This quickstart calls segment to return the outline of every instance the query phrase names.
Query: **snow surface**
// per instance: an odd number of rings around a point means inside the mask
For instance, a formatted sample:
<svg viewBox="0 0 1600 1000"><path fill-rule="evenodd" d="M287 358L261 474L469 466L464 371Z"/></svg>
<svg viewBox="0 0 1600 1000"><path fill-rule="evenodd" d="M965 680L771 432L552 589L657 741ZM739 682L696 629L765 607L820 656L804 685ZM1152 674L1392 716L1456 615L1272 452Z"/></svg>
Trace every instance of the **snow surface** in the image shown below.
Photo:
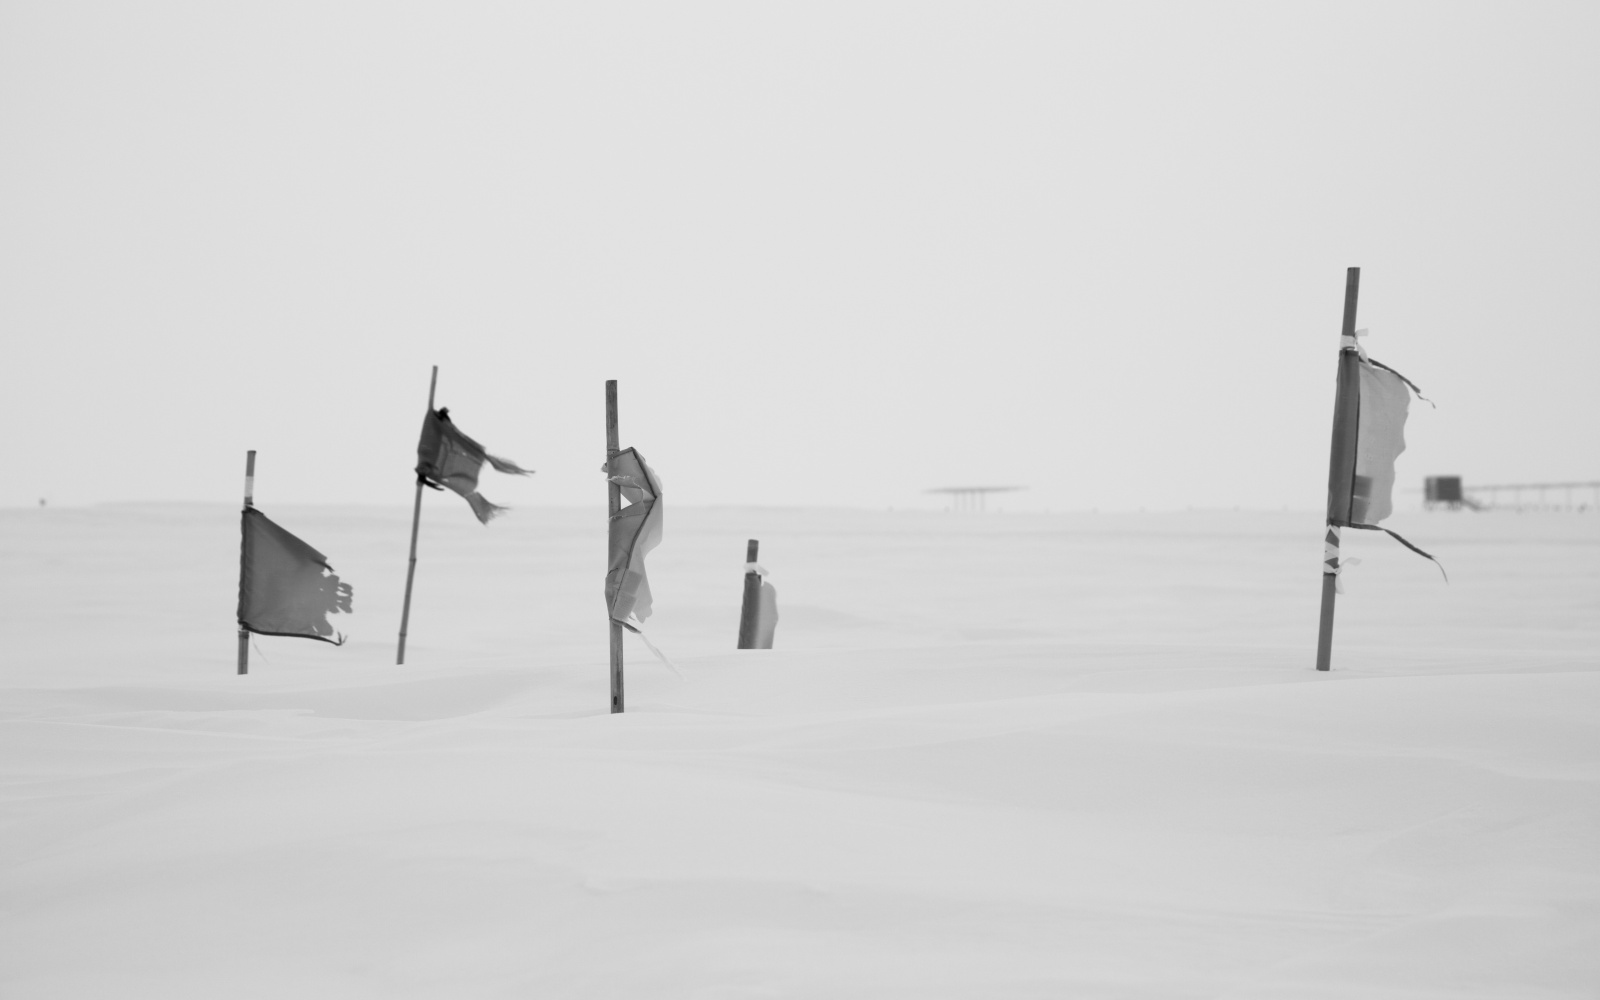
<svg viewBox="0 0 1600 1000"><path fill-rule="evenodd" d="M629 638L628 714L606 715L603 512L527 508L482 529L459 501L428 497L408 665L392 665L409 510L263 506L328 557L356 591L347 647L262 637L247 678L233 674L237 511L204 505L0 511L0 997L356 997L1595 997L1600 973L1600 515L1412 514L1390 523L1444 561L1452 581L1381 535L1353 537L1331 675L1312 671L1322 541L1316 515L1289 513L994 515L667 507L666 542L649 558L658 611L647 629L687 675L678 681ZM745 537L759 537L782 613L774 651L733 651Z"/></svg>

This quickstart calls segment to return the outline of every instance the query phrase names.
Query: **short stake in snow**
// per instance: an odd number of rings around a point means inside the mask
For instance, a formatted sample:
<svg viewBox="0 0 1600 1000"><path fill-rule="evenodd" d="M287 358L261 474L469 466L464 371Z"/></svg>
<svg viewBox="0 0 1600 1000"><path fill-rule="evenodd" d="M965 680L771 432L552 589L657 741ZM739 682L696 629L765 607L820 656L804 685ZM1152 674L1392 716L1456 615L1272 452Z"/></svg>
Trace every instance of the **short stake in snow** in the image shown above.
<svg viewBox="0 0 1600 1000"><path fill-rule="evenodd" d="M422 493L423 486L438 490L451 490L466 499L478 520L484 525L506 510L490 502L477 491L477 479L486 462L498 472L529 476L533 471L523 469L511 461L491 455L477 442L460 431L450 418L448 408L433 408L438 369L434 365L430 382L429 404L418 445L417 479L407 576L396 664L404 664L410 605L414 578Z"/></svg>
<svg viewBox="0 0 1600 1000"><path fill-rule="evenodd" d="M344 640L328 621L328 614L352 611L352 588L337 577L322 554L260 513L253 505L254 450L247 454L246 491L241 517L241 569L237 618L239 630L238 674L247 674L249 634L301 637L342 645Z"/></svg>
<svg viewBox="0 0 1600 1000"><path fill-rule="evenodd" d="M1384 531L1410 549L1437 563L1432 556L1377 523L1392 514L1392 493L1395 476L1395 461L1405 447L1403 433L1411 392L1422 398L1414 385L1397 372L1368 357L1358 341L1363 332L1355 329L1360 270L1352 266L1347 272L1331 450L1316 670L1329 671L1336 594L1340 591L1339 577L1346 563L1340 557L1342 527Z"/></svg>
<svg viewBox="0 0 1600 1000"><path fill-rule="evenodd" d="M750 539L747 544L747 557L745 569L743 598L737 645L739 649L772 649L777 620L776 593L772 585L764 580L767 571L757 563L759 540Z"/></svg>

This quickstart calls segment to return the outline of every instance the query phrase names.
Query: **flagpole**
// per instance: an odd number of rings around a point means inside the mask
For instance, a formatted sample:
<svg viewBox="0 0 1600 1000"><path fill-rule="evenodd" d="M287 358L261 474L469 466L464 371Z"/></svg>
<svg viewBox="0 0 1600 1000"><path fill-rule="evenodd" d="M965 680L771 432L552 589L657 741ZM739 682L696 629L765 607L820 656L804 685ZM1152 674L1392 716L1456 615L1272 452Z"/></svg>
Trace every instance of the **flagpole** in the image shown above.
<svg viewBox="0 0 1600 1000"><path fill-rule="evenodd" d="M1353 347L1359 284L1360 268L1351 266L1348 271L1341 334L1338 375L1330 455L1327 519L1316 666L1317 671L1330 671L1332 634L1340 557L1340 525L1349 523L1351 498L1355 472L1360 400L1356 352Z"/></svg>
<svg viewBox="0 0 1600 1000"><path fill-rule="evenodd" d="M237 675L244 675L248 674L248 652L249 632L241 623L238 627L237 646ZM247 450L247 455L243 507L247 510L253 507L253 492L256 450ZM241 548L241 589L243 585L244 566L243 561L243 552Z"/></svg>
<svg viewBox="0 0 1600 1000"><path fill-rule="evenodd" d="M607 466L608 478L608 546L610 536L609 525L621 510L620 484L610 480L610 465L620 451L618 425L617 380L606 380L605 385ZM610 713L616 714L624 712L624 681L623 630L620 624L610 618L610 609L608 604L609 640L609 663L611 687Z"/></svg>
<svg viewBox="0 0 1600 1000"><path fill-rule="evenodd" d="M758 557L758 540L750 539L747 543L747 572L745 573L742 605L737 644L737 649L751 649L756 648L760 604L761 576L753 569Z"/></svg>
<svg viewBox="0 0 1600 1000"><path fill-rule="evenodd" d="M423 481L419 474L416 484L412 525L410 539L409 558L403 602L402 617L399 633L396 665L403 665L405 661L405 652L411 602L416 565L421 503L423 492ZM428 401L428 413L433 413L438 372L438 365L432 367Z"/></svg>

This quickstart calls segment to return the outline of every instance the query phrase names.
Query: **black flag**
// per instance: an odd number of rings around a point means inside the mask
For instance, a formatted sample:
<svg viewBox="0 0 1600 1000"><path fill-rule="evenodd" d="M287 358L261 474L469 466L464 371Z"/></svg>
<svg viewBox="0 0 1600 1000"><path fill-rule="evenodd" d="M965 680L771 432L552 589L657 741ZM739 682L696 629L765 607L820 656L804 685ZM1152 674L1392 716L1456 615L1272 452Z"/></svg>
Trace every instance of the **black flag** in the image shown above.
<svg viewBox="0 0 1600 1000"><path fill-rule="evenodd" d="M339 645L345 641L327 620L330 613L352 612L352 588L334 575L323 555L251 506L242 511L241 569L238 620L240 627L257 634L311 638Z"/></svg>
<svg viewBox="0 0 1600 1000"><path fill-rule="evenodd" d="M477 482L482 466L486 462L502 473L528 475L534 471L522 469L513 462L488 454L482 446L459 430L450 419L447 407L427 413L419 442L416 472L421 482L435 489L450 489L466 499L481 523L485 524L506 509L492 503L477 492Z"/></svg>

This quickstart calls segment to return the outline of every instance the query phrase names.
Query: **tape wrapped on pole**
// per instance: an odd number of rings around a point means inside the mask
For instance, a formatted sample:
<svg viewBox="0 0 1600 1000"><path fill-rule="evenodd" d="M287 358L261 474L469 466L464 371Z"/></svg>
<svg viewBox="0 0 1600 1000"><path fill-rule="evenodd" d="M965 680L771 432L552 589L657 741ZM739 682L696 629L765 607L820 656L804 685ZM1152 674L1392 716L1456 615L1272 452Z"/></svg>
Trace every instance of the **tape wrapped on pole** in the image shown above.
<svg viewBox="0 0 1600 1000"><path fill-rule="evenodd" d="M1347 567L1360 564L1361 558L1342 558L1340 552L1341 539L1339 526L1329 525L1325 541L1323 573L1333 577L1336 594L1345 594L1342 572Z"/></svg>
<svg viewBox="0 0 1600 1000"><path fill-rule="evenodd" d="M1359 339L1368 335L1369 331L1366 327L1354 331L1352 336L1340 336L1340 349L1351 349L1356 351L1361 361L1370 364L1370 360L1364 348L1360 343Z"/></svg>

